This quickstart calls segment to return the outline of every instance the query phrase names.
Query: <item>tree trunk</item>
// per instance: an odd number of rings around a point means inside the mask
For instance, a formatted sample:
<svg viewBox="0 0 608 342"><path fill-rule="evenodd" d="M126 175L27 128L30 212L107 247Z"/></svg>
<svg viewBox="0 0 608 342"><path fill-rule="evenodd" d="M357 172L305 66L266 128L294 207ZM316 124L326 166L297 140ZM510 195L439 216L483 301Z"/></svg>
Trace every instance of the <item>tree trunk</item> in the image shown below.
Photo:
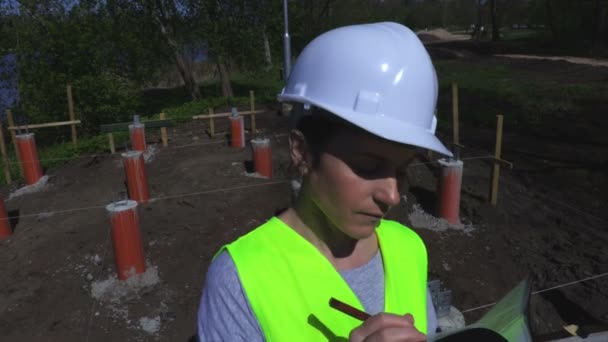
<svg viewBox="0 0 608 342"><path fill-rule="evenodd" d="M272 64L272 59L270 47L265 27L264 27L262 31L264 47L264 54L266 66L265 65L265 70L267 71L271 69L273 65Z"/></svg>
<svg viewBox="0 0 608 342"><path fill-rule="evenodd" d="M175 63L187 89L193 101L201 98L200 92L197 84L194 78L193 71L190 65L186 61L183 55L180 51L179 46L173 38L167 23L166 12L164 5L163 0L157 0L158 12L155 17L161 32L172 52Z"/></svg>
<svg viewBox="0 0 608 342"><path fill-rule="evenodd" d="M200 92L197 84L194 78L192 66L192 63L189 63L184 57L184 56L177 51L173 51L175 61L186 88L190 95L192 100L197 100L201 98Z"/></svg>
<svg viewBox="0 0 608 342"><path fill-rule="evenodd" d="M497 0L490 0L491 12L492 37L492 41L496 42L500 40L500 25L498 21L497 10L497 3L496 5Z"/></svg>
<svg viewBox="0 0 608 342"><path fill-rule="evenodd" d="M579 14L580 26L582 29L582 31L586 31L585 30L588 26L587 11L585 11L585 7L583 3L583 1L577 1L578 5Z"/></svg>
<svg viewBox="0 0 608 342"><path fill-rule="evenodd" d="M602 14L600 20L600 24L598 28L599 30L599 35L598 40L603 47L608 47L608 7L605 7L601 10Z"/></svg>
<svg viewBox="0 0 608 342"><path fill-rule="evenodd" d="M601 33L602 19L602 12L601 7L600 0L594 0L594 17L592 29L592 45L591 45L593 49L600 47L601 43L600 37Z"/></svg>
<svg viewBox="0 0 608 342"><path fill-rule="evenodd" d="M441 1L442 9L442 27L445 28L447 27L448 6L448 2L447 0L443 0Z"/></svg>
<svg viewBox="0 0 608 342"><path fill-rule="evenodd" d="M558 36L556 28L554 24L553 17L553 13L551 3L552 0L545 0L546 9L547 21L547 25L549 26L552 36L552 40L554 41L556 40Z"/></svg>
<svg viewBox="0 0 608 342"><path fill-rule="evenodd" d="M225 97L234 97L233 92L231 85L229 73L226 67L226 65L223 58L222 57L218 57L216 62L219 74L220 74L220 78L222 90L222 96Z"/></svg>
<svg viewBox="0 0 608 342"><path fill-rule="evenodd" d="M477 21L474 34L475 38L477 41L481 40L482 30L482 5L481 0L477 0Z"/></svg>

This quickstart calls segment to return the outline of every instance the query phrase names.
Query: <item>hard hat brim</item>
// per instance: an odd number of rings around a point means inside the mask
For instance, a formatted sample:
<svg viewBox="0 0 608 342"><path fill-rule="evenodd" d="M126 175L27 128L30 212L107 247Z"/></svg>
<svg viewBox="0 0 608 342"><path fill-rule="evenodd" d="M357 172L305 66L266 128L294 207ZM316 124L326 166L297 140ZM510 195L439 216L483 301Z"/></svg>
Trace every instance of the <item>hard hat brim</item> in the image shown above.
<svg viewBox="0 0 608 342"><path fill-rule="evenodd" d="M308 98L300 96L288 94L278 94L278 100L282 102L294 102L308 104L325 110L349 122L370 133L382 138L398 143L415 146L431 150L452 158L453 155L435 135L435 133L390 117L384 116L380 113L376 114L368 114L356 112L354 110L317 103Z"/></svg>

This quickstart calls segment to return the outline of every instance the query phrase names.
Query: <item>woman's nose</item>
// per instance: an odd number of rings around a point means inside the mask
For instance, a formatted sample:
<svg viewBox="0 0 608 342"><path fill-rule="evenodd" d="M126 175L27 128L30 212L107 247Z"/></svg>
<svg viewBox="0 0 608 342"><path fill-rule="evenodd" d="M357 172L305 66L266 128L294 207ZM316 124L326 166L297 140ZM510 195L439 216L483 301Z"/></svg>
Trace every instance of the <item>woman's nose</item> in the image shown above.
<svg viewBox="0 0 608 342"><path fill-rule="evenodd" d="M400 196L399 192L398 183L395 177L386 177L388 178L376 179L377 187L374 196L375 200L389 206L394 206L400 203Z"/></svg>

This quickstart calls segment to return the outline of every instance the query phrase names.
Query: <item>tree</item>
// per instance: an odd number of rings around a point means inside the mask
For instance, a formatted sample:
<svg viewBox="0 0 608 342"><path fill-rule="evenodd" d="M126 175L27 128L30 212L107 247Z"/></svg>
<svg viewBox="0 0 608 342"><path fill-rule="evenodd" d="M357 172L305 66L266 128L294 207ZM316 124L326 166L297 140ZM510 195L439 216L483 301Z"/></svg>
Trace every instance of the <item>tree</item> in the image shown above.
<svg viewBox="0 0 608 342"><path fill-rule="evenodd" d="M475 27L473 32L472 35L474 39L479 41L481 39L482 29L482 12L483 0L476 0L477 5L476 7L477 13L477 17Z"/></svg>
<svg viewBox="0 0 608 342"><path fill-rule="evenodd" d="M492 29L492 41L496 41L500 40L500 24L498 20L497 11L497 0L490 0L491 23Z"/></svg>
<svg viewBox="0 0 608 342"><path fill-rule="evenodd" d="M175 2L171 0L155 0L154 17L158 25L159 29L167 44L171 52L179 72L190 95L193 100L197 100L201 97L199 89L194 77L192 67L192 62L187 60L183 53L183 46L180 47L175 37L175 31L174 22L178 20L179 15Z"/></svg>
<svg viewBox="0 0 608 342"><path fill-rule="evenodd" d="M210 56L216 64L220 79L223 97L233 97L233 92L230 80L231 72L236 68L243 70L251 70L256 69L265 64L264 55L264 41L263 37L266 29L271 26L277 27L276 22L278 15L279 3L273 1L273 6L267 6L263 1L229 0L204 1L200 15L202 25L199 32L208 44ZM274 12L273 16L267 15Z"/></svg>
<svg viewBox="0 0 608 342"><path fill-rule="evenodd" d="M65 85L70 82L73 86L76 111L83 123L83 129L88 132L97 131L99 124L125 120L133 114L139 103L141 86L166 59L158 48L161 36L153 34L150 21L145 20L143 9L130 0L81 0L75 4L61 1L18 0L19 11L9 18L14 35L19 37L12 48L16 57L20 103L16 111L20 119L26 118L30 122L64 121L67 111ZM41 131L39 137L44 138L48 131ZM49 138L54 133L49 130Z"/></svg>
<svg viewBox="0 0 608 342"><path fill-rule="evenodd" d="M604 0L581 0L577 1L569 0L537 0L532 3L535 7L542 3L544 23L550 30L552 43L554 44L591 52L597 52L608 46L608 41L606 41L608 34L608 28L606 24L608 8L608 1Z"/></svg>
<svg viewBox="0 0 608 342"><path fill-rule="evenodd" d="M608 28L606 24L607 20L608 6L604 5L603 7L601 0L594 0L593 8L594 16L591 38L591 44L594 49L599 48L603 46L608 46L608 42L605 41L605 38L608 37Z"/></svg>
<svg viewBox="0 0 608 342"><path fill-rule="evenodd" d="M546 11L547 25L549 27L552 34L552 39L556 39L558 35L557 32L553 17L553 8L551 2L551 0L545 0Z"/></svg>
<svg viewBox="0 0 608 342"><path fill-rule="evenodd" d="M272 57L272 51L269 38L268 29L269 24L272 18L278 14L274 11L272 11L272 6L268 6L265 0L259 0L259 10L258 14L259 24L261 28L261 39L263 43L265 67L264 66L265 71L271 70L273 66Z"/></svg>

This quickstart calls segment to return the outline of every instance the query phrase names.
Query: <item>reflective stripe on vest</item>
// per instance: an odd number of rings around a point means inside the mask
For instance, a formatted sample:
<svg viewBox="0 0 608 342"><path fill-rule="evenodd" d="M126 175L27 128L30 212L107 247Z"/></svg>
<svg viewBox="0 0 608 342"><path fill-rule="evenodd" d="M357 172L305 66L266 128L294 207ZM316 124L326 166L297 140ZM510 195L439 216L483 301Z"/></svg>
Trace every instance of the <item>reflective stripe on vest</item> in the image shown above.
<svg viewBox="0 0 608 342"><path fill-rule="evenodd" d="M316 341L348 339L350 332L363 323L328 306L329 299L333 297L361 310L362 305L351 289L331 263L309 242L279 219L273 216L268 222L225 247L233 259L244 290L267 341ZM427 326L426 299L427 269L427 258L425 246L417 234L408 228L394 221L382 220L376 231L383 261L385 276L385 312L402 315L409 313L414 316L416 328L426 334Z"/></svg>

